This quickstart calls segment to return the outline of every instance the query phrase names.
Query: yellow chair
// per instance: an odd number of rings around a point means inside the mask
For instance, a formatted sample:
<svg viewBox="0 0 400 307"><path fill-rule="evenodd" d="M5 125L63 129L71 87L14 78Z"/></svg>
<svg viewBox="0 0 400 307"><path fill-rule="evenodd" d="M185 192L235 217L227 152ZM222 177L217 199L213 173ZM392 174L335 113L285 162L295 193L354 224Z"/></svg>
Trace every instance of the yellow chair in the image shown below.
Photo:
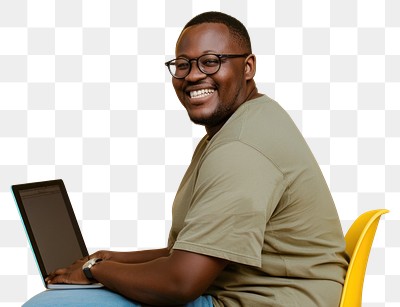
<svg viewBox="0 0 400 307"><path fill-rule="evenodd" d="M378 209L363 213L353 223L345 236L346 246L346 251L350 257L350 261L346 276L343 290L341 298L340 307L360 307L362 302L362 293L365 274L368 260L377 227L381 216L390 211L385 209Z"/></svg>

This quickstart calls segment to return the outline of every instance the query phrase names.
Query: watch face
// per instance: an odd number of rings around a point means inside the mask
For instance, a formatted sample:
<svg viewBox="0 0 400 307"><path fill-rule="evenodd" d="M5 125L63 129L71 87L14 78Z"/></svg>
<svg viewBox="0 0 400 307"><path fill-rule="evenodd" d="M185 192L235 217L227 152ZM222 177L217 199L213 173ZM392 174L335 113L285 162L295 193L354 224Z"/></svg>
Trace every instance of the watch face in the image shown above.
<svg viewBox="0 0 400 307"><path fill-rule="evenodd" d="M91 259L87 262L89 268L90 268L96 263L97 259L95 258Z"/></svg>
<svg viewBox="0 0 400 307"><path fill-rule="evenodd" d="M83 266L83 268L91 268L93 265L102 260L103 259L95 258L91 258L93 259L89 259Z"/></svg>

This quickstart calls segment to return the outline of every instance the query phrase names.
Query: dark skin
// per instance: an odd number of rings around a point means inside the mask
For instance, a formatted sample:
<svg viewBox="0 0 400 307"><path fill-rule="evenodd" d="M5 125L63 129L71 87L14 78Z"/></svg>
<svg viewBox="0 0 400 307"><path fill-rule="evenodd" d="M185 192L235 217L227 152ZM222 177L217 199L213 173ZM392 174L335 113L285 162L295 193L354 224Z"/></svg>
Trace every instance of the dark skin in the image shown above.
<svg viewBox="0 0 400 307"><path fill-rule="evenodd" d="M109 289L121 294L133 300L154 306L166 306L181 305L193 300L202 294L223 269L229 263L225 260L179 250L175 250L169 253L168 249L159 249L135 252L122 252L100 251L90 256L105 259L92 267L91 272L95 279ZM84 276L81 268L87 259L81 259L69 267L58 270L46 280L50 283L65 283L88 284L91 282Z"/></svg>
<svg viewBox="0 0 400 307"><path fill-rule="evenodd" d="M95 279L106 287L131 299L146 304L156 306L167 306L184 304L193 300L204 293L214 280L228 264L227 260L181 250L169 250L166 248L153 250L129 252L99 251L89 257L104 259L91 268L91 272ZM180 101L187 111L189 116L194 122L205 126L209 138L215 135L240 105L249 100L259 96L253 79L255 72L255 56L251 54L245 58L235 58L223 60L220 70L212 75L206 75L199 70L193 61L190 74L184 79L173 79L173 85ZM249 52L238 45L230 34L228 29L224 24L206 23L187 28L182 33L177 43L176 52L176 57L184 57L188 59L196 58L206 53L229 54L239 54ZM88 259L81 259L69 267L57 270L47 278L47 283L68 283L87 284L91 282L83 275L82 266ZM213 89L212 94L199 98L190 98L189 92L202 89Z"/></svg>
<svg viewBox="0 0 400 307"><path fill-rule="evenodd" d="M253 78L256 70L256 60L254 55L250 54L247 58L238 58L224 59L218 72L211 75L206 75L200 71L194 61L189 75L183 79L172 78L172 82L178 98L187 111L189 116L194 123L204 125L210 139L215 135L240 105L247 101L260 96L258 92ZM228 27L223 24L214 24L206 23L187 28L183 32L178 41L176 51L176 57L182 57L188 59L193 59L207 53L224 54L241 54L250 53L250 51L239 45L229 32ZM197 91L203 89L207 89L215 91L209 96L198 98L190 98L190 91Z"/></svg>

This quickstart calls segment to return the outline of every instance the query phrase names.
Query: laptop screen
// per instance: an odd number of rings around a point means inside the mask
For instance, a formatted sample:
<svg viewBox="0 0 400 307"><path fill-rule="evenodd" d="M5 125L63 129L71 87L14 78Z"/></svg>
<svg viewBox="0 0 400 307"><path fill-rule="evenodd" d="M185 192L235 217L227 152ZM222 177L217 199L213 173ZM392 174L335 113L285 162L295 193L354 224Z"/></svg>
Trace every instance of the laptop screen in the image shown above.
<svg viewBox="0 0 400 307"><path fill-rule="evenodd" d="M75 261L87 255L87 251L64 185L61 180L55 180L46 182L20 185L13 186L14 194L29 238L40 268L44 277L58 268L65 267L71 264Z"/></svg>

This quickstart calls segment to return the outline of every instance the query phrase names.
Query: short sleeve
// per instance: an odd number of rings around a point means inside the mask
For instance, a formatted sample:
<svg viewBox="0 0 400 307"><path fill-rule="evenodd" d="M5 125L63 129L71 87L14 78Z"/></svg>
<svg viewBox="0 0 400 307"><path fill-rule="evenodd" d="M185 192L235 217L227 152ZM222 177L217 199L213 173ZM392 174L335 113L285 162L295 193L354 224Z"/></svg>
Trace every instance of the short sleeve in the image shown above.
<svg viewBox="0 0 400 307"><path fill-rule="evenodd" d="M284 176L280 171L270 160L255 149L237 140L210 150L204 157L199 167L189 210L185 219L184 226L178 236L173 248L195 252L229 260L235 262L260 267L266 225L285 189Z"/></svg>

